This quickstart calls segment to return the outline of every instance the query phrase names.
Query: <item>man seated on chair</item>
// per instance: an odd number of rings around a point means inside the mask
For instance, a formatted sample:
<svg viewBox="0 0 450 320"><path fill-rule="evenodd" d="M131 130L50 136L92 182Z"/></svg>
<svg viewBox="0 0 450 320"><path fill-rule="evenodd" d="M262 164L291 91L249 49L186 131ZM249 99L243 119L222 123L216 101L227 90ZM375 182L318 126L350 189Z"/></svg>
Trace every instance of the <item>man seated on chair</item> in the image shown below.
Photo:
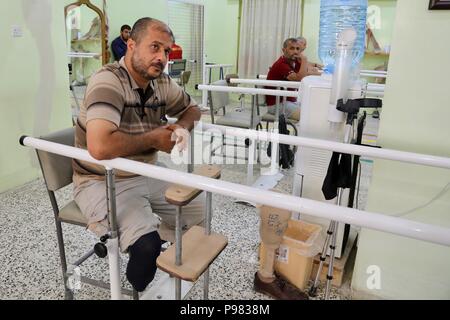
<svg viewBox="0 0 450 320"><path fill-rule="evenodd" d="M185 134L194 127L194 122L199 120L201 115L196 103L172 80L163 71L167 63L170 49L174 40L172 31L164 22L150 18L141 18L134 25L127 46L126 55L118 62L106 65L92 77L86 90L85 101L76 125L75 141L76 147L87 149L94 158L103 160L121 157L152 164L156 163L158 151L170 153L175 144L174 135L179 136L180 130ZM126 275L135 290L142 292L153 279L157 268L156 260L160 253L161 241L158 231L161 220L171 226L175 225L176 208L165 201L164 193L169 184L165 182L116 170L116 202L121 251L130 253ZM87 162L74 161L74 194L76 202L88 220L88 228L100 237L108 232L107 206L105 186L104 168ZM203 197L198 197L184 208L182 225L185 229L203 221L204 204ZM178 118L176 124L166 125L164 121L166 115Z"/></svg>
<svg viewBox="0 0 450 320"><path fill-rule="evenodd" d="M283 54L271 67L267 76L267 80L286 81L301 81L306 76L316 74L320 74L316 68L311 67L306 56L302 53L304 50L302 43L296 38L289 38L284 41L282 50ZM287 97L284 111L284 115L288 118L299 120L300 114L300 105L296 98L292 97ZM266 97L266 101L268 108L268 112L274 115L276 114L276 97L268 95ZM280 96L280 115L282 111L282 99ZM276 89L272 87L265 87L268 89ZM294 91L296 89L291 88L287 90Z"/></svg>

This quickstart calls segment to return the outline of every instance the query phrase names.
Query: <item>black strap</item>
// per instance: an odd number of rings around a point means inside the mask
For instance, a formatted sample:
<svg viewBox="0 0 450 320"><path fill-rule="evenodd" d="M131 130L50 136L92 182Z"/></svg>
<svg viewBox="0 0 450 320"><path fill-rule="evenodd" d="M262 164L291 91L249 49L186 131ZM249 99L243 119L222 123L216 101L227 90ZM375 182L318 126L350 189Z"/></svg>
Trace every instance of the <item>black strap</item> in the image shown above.
<svg viewBox="0 0 450 320"><path fill-rule="evenodd" d="M380 99L366 98L362 98L358 99L348 99L346 103L344 105L343 100L344 99L339 99L337 102L337 110L348 113L358 113L360 108L382 108L382 100Z"/></svg>

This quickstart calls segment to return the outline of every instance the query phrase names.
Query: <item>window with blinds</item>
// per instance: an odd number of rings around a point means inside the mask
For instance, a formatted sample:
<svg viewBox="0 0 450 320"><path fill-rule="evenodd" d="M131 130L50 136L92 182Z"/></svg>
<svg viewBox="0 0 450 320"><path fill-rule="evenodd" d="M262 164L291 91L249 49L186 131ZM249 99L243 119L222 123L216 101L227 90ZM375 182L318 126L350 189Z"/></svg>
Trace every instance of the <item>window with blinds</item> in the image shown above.
<svg viewBox="0 0 450 320"><path fill-rule="evenodd" d="M186 70L191 70L191 76L185 90L192 95L199 95L200 93L194 89L195 84L202 83L203 50L204 32L204 6L175 0L168 0L168 23L175 36L176 44L182 47L183 59L187 59Z"/></svg>

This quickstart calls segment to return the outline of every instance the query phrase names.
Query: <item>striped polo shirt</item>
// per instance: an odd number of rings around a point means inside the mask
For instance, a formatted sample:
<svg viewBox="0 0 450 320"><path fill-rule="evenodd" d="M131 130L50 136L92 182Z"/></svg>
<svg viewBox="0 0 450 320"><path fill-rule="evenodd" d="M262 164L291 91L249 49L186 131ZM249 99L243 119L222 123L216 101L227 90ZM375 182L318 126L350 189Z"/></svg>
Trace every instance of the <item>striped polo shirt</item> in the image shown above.
<svg viewBox="0 0 450 320"><path fill-rule="evenodd" d="M106 65L91 77L85 93L84 103L80 108L79 116L76 123L75 146L79 148L87 149L86 134L86 125L88 121L95 119L101 119L109 121L115 124L120 132L132 135L141 134L152 130L164 124L165 115L178 118L189 108L197 105L193 99L164 72L156 79L151 81L146 90L141 89L130 75L123 58L118 62ZM83 182L93 179L100 180L104 179L105 169L101 166L78 160L73 160L74 174L73 178L75 186L80 186ZM148 163L155 163L157 158L157 149L150 149L140 154L132 155L125 158ZM116 170L115 174L118 179L137 176L131 173Z"/></svg>

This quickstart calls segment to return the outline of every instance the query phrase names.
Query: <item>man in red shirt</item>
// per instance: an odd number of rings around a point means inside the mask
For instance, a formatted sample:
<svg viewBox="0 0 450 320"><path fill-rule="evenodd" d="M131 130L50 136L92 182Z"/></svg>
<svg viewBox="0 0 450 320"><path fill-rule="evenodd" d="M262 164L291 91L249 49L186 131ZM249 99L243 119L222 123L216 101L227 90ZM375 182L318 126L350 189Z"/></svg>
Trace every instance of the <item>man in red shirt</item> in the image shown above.
<svg viewBox="0 0 450 320"><path fill-rule="evenodd" d="M296 38L287 38L284 42L282 50L283 54L271 67L266 80L291 81L301 81L305 76L313 74L319 74L317 69L311 67L308 62L307 57L303 54L304 48L303 44ZM297 120L299 120L300 112L300 104L295 97L287 97L284 111L285 117ZM276 102L276 96L266 96L266 101L268 108L268 112L275 115L276 110L275 106ZM280 112L282 111L281 104L282 99L280 96ZM272 87L266 87L269 89L276 89ZM289 89L287 90L295 91L295 89Z"/></svg>

